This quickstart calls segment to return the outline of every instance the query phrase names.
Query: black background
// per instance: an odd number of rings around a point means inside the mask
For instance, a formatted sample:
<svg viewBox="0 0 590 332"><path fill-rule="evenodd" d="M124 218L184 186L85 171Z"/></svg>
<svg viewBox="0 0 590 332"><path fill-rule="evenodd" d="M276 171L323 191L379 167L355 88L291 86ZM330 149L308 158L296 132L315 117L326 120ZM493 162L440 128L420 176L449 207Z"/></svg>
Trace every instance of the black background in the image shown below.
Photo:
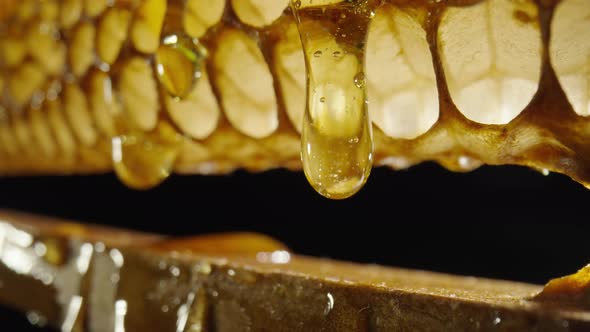
<svg viewBox="0 0 590 332"><path fill-rule="evenodd" d="M178 236L231 231L252 231L267 234L283 242L297 253L364 263L371 263L467 275L505 279L542 284L551 278L571 273L590 262L589 237L590 191L567 177L559 174L545 176L528 168L513 166L493 167L485 166L469 173L452 173L435 164L426 163L403 171L394 171L388 168L375 168L364 188L352 198L336 201L323 198L310 187L302 173L283 170L274 170L256 174L241 171L221 176L190 176L174 175L156 188L146 191L127 189L113 174L58 177L20 177L0 179L0 208L8 208L95 223ZM23 324L27 320L12 312L3 309L0 313L0 320Z"/></svg>

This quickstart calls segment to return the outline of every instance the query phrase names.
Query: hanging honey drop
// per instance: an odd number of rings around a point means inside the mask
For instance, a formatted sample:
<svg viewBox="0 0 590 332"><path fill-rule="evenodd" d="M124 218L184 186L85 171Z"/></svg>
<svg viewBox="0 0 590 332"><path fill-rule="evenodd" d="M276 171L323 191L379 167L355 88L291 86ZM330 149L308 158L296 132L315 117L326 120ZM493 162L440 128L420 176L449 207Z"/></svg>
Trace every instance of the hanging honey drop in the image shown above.
<svg viewBox="0 0 590 332"><path fill-rule="evenodd" d="M324 6L314 5L312 0L298 1L291 1L291 8L295 15L305 55L307 78L307 98L301 137L301 155L305 176L316 191L326 197L333 199L342 199L352 196L362 188L367 180L373 165L373 147L372 128L368 113L367 96L364 72L365 48L368 28L376 2L371 0L357 1L344 1L340 3ZM333 56L322 56L323 52Z"/></svg>
<svg viewBox="0 0 590 332"><path fill-rule="evenodd" d="M170 124L161 121L154 130L147 132L136 130L132 130L112 138L112 153L113 167L116 174L121 181L128 186L135 189L148 189L156 186L166 179L171 174L172 169L180 151L182 141L181 137Z"/></svg>
<svg viewBox="0 0 590 332"><path fill-rule="evenodd" d="M187 96L201 76L203 63L207 55L207 50L197 39L189 37L183 34L170 34L163 38L161 44L155 54L155 67L158 79L160 83L171 96L179 98L183 98Z"/></svg>

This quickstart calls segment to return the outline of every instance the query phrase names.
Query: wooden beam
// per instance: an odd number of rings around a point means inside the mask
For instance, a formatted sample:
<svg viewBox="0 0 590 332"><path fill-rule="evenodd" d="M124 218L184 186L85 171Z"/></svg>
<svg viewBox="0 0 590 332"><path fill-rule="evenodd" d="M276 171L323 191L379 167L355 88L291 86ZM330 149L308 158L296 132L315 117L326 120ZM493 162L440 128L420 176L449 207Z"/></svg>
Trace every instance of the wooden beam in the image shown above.
<svg viewBox="0 0 590 332"><path fill-rule="evenodd" d="M8 211L0 211L0 303L23 312L35 313L38 322L46 322L65 331L472 331L590 331L590 310L586 307L557 300L545 301L539 295L543 286L515 282L460 276L374 265L366 265L297 255L274 239L255 233L214 234L183 239L134 232Z"/></svg>

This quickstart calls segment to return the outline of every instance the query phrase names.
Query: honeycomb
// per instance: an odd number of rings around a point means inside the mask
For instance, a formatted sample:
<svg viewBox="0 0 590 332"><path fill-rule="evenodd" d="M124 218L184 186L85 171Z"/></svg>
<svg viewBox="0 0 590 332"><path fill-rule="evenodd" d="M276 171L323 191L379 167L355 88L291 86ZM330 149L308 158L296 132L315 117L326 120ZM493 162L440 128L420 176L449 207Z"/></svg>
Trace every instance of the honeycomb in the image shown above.
<svg viewBox="0 0 590 332"><path fill-rule="evenodd" d="M586 186L590 185L590 7L585 0L293 0L63 0L4 0L0 5L0 173L5 175L40 174L84 174L113 171L130 187L141 189L156 186L170 174L223 174L239 168L259 172L273 168L303 170L314 189L330 198L348 198L362 187L374 166L403 169L432 160L455 172L468 172L482 165L523 165L544 172L559 172Z"/></svg>

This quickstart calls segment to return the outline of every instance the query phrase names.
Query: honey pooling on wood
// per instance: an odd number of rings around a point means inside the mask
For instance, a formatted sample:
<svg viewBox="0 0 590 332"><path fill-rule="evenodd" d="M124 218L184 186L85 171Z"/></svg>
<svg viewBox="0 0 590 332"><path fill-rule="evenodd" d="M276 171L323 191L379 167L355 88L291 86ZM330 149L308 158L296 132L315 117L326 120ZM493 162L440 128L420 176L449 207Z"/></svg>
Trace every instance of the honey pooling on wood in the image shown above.
<svg viewBox="0 0 590 332"><path fill-rule="evenodd" d="M372 128L368 113L367 96L364 69L366 39L370 21L374 14L375 2L369 1L343 2L324 6L314 6L312 1L295 0L290 4L295 15L304 51L307 75L307 99L303 122L301 140L301 153L304 172L311 185L321 194L329 198L340 199L349 197L359 191L368 179L373 163L373 151Z"/></svg>

